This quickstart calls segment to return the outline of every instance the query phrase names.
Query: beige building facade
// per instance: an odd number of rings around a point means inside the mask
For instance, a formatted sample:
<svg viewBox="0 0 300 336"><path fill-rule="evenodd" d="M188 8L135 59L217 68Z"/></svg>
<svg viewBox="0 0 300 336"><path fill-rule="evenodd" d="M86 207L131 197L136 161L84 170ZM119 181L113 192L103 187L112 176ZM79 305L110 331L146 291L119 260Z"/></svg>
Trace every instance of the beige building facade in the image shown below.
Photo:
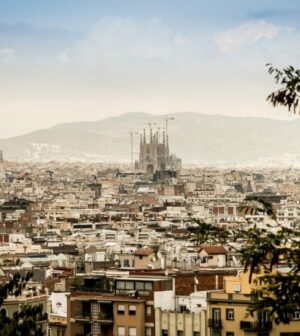
<svg viewBox="0 0 300 336"><path fill-rule="evenodd" d="M206 336L207 334L206 311L204 310L198 313L188 312L182 312L166 311L156 308L155 311L155 336Z"/></svg>
<svg viewBox="0 0 300 336"><path fill-rule="evenodd" d="M258 316L257 313L254 317L247 313L247 309L252 301L251 295L251 290L254 285L249 283L249 275L242 272L235 277L224 277L224 290L211 292L209 293L208 302L208 318L209 336L300 336L300 312L295 312L293 320L288 324L276 324L265 316Z"/></svg>

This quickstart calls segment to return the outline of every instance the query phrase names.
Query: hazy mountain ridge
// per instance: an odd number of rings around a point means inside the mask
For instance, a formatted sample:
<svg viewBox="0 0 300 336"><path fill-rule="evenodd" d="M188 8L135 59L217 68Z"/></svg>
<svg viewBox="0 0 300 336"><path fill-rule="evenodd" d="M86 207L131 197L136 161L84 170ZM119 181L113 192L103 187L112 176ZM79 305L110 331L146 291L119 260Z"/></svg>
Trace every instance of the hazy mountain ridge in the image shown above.
<svg viewBox="0 0 300 336"><path fill-rule="evenodd" d="M238 163L245 163L263 159L272 158L284 161L287 156L297 156L300 152L300 120L286 121L280 121L262 118L234 117L215 115L207 115L191 112L171 114L176 119L169 123L170 143L171 151L175 153L186 162L213 164L219 162L225 162L229 164ZM54 160L125 161L130 159L130 130L142 131L143 128L147 128L147 122L158 123L160 127L164 127L163 117L149 114L136 112L92 122L78 122L59 124L47 129L39 130L21 136L0 140L0 149L4 150L5 159L14 160L33 160L37 161ZM134 137L135 151L138 151L138 135Z"/></svg>

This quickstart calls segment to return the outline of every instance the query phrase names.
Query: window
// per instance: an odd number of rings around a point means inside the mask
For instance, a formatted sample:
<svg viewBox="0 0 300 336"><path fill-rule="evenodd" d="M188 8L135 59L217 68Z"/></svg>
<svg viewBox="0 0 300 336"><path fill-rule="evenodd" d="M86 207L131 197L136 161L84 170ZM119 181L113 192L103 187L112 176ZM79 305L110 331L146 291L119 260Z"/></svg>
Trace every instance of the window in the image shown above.
<svg viewBox="0 0 300 336"><path fill-rule="evenodd" d="M200 336L200 332L198 332L194 331L193 334L193 336Z"/></svg>
<svg viewBox="0 0 300 336"><path fill-rule="evenodd" d="M212 332L212 336L221 336L221 331L217 330L213 330Z"/></svg>
<svg viewBox="0 0 300 336"><path fill-rule="evenodd" d="M124 267L130 267L130 264L128 259L125 259L124 262Z"/></svg>
<svg viewBox="0 0 300 336"><path fill-rule="evenodd" d="M148 327L146 327L145 332L145 336L152 336L152 328Z"/></svg>
<svg viewBox="0 0 300 336"><path fill-rule="evenodd" d="M117 331L117 336L125 336L125 327L121 326L118 326Z"/></svg>
<svg viewBox="0 0 300 336"><path fill-rule="evenodd" d="M234 310L232 309L226 309L226 319L229 320L234 320Z"/></svg>
<svg viewBox="0 0 300 336"><path fill-rule="evenodd" d="M146 282L145 285L145 290L148 291L152 290L153 289L153 285L152 282Z"/></svg>
<svg viewBox="0 0 300 336"><path fill-rule="evenodd" d="M213 308L212 313L212 317L214 322L216 321L220 321L221 317L221 310L218 308Z"/></svg>
<svg viewBox="0 0 300 336"><path fill-rule="evenodd" d="M226 332L226 336L234 336L234 332Z"/></svg>
<svg viewBox="0 0 300 336"><path fill-rule="evenodd" d="M183 331L179 331L178 329L177 334L177 336L184 336L184 332Z"/></svg>
<svg viewBox="0 0 300 336"><path fill-rule="evenodd" d="M135 289L138 290L144 290L144 283L142 282L136 282L135 285Z"/></svg>
<svg viewBox="0 0 300 336"><path fill-rule="evenodd" d="M125 289L125 282L121 281L118 281L116 285L116 288L119 289Z"/></svg>
<svg viewBox="0 0 300 336"><path fill-rule="evenodd" d="M187 307L184 305L179 305L179 309L180 313L186 312L187 311Z"/></svg>
<svg viewBox="0 0 300 336"><path fill-rule="evenodd" d="M134 290L134 282L127 281L126 283L125 281L125 288L128 290Z"/></svg>
<svg viewBox="0 0 300 336"><path fill-rule="evenodd" d="M292 320L300 320L300 311L295 311L292 316Z"/></svg>
<svg viewBox="0 0 300 336"><path fill-rule="evenodd" d="M129 327L129 336L136 336L136 327Z"/></svg>
<svg viewBox="0 0 300 336"><path fill-rule="evenodd" d="M151 306L146 306L146 316L151 316L152 312L152 310Z"/></svg>
<svg viewBox="0 0 300 336"><path fill-rule="evenodd" d="M164 330L163 328L161 335L162 336L168 336L168 330Z"/></svg>
<svg viewBox="0 0 300 336"><path fill-rule="evenodd" d="M241 287L240 284L235 284L233 287L234 292L240 292L241 291Z"/></svg>
<svg viewBox="0 0 300 336"><path fill-rule="evenodd" d="M136 306L134 305L129 305L129 315L136 315Z"/></svg>
<svg viewBox="0 0 300 336"><path fill-rule="evenodd" d="M143 258L142 254L141 256L140 254L139 259L142 260Z"/></svg>
<svg viewBox="0 0 300 336"><path fill-rule="evenodd" d="M125 313L125 306L123 305L118 305L117 307L117 311L118 315L124 315Z"/></svg>
<svg viewBox="0 0 300 336"><path fill-rule="evenodd" d="M86 317L89 317L91 314L91 306L90 302L87 302L83 301L82 304L82 315Z"/></svg>

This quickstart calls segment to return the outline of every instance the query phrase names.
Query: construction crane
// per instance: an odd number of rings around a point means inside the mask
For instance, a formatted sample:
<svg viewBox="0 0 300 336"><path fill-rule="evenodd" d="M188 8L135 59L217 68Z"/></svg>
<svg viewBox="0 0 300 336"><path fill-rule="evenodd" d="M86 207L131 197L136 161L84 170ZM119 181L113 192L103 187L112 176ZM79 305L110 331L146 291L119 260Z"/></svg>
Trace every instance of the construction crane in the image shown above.
<svg viewBox="0 0 300 336"><path fill-rule="evenodd" d="M166 116L164 117L142 117L145 119L150 119L161 120L165 120L165 126L166 134L168 137L168 125L169 121L171 121L175 120L175 117L170 117ZM151 128L151 123L147 123L149 125L150 125Z"/></svg>
<svg viewBox="0 0 300 336"><path fill-rule="evenodd" d="M135 135L139 135L140 133L136 131L131 130L130 134L131 140L131 167L133 171L134 169L134 163L133 156L135 153L133 151L133 136Z"/></svg>

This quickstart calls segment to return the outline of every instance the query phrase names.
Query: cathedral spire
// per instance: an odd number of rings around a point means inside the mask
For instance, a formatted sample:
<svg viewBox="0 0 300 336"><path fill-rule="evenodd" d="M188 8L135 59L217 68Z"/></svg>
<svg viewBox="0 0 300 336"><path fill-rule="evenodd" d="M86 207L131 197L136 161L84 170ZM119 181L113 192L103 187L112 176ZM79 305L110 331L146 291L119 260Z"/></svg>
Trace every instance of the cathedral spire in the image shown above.
<svg viewBox="0 0 300 336"><path fill-rule="evenodd" d="M152 145L153 141L153 136L151 124L150 125L150 142Z"/></svg>
<svg viewBox="0 0 300 336"><path fill-rule="evenodd" d="M169 154L169 137L167 134L166 139L166 149L168 156Z"/></svg>

